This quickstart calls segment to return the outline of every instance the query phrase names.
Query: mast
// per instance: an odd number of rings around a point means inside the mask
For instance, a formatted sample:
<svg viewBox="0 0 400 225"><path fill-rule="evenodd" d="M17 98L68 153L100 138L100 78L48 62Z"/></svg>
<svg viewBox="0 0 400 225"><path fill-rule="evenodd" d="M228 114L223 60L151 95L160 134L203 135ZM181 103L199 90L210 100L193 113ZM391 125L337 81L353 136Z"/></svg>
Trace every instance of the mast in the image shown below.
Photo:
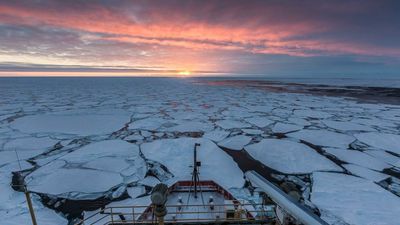
<svg viewBox="0 0 400 225"><path fill-rule="evenodd" d="M27 205L28 207L32 222L32 225L37 225L36 217L34 211L31 198L30 195L30 193L27 188L24 178L20 177L18 178L21 179L20 181L18 182L23 184L21 185L15 185L13 186L17 186L21 187L22 186L25 196ZM22 170L18 153L16 149L14 149L18 163L20 171Z"/></svg>
<svg viewBox="0 0 400 225"><path fill-rule="evenodd" d="M187 200L187 206L189 203L189 201L192 188L194 188L194 198L197 199L198 195L198 189L199 189L201 197L203 204L204 206L204 199L202 193L201 187L199 184L200 181L199 176L199 167L201 166L201 162L199 161L197 161L197 147L201 146L200 145L199 143L195 143L194 149L193 160L193 167L191 184L189 190L189 192Z"/></svg>
<svg viewBox="0 0 400 225"><path fill-rule="evenodd" d="M194 183L194 197L197 198L197 189L199 178L198 168L201 164L201 163L197 161L197 147L201 145L199 143L195 143L194 150L194 160L193 165L192 180Z"/></svg>

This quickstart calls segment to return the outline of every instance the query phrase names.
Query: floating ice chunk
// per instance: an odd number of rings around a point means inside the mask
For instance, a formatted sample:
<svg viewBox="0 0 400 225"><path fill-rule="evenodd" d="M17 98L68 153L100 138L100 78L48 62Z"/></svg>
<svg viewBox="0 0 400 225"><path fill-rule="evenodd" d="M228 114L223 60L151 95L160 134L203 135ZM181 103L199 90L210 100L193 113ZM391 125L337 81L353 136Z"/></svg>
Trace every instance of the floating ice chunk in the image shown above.
<svg viewBox="0 0 400 225"><path fill-rule="evenodd" d="M201 145L197 150L198 160L202 162L202 165L200 169L200 179L205 180L213 180L226 188L235 187L242 187L244 183L242 172L232 158L219 148L210 140L202 138L179 138L177 139L167 139L159 140L149 143L145 143L141 145L141 150L145 157L145 158L159 162L168 168L168 169L177 179L184 180L190 180L193 161L193 151L195 143L200 143Z"/></svg>
<svg viewBox="0 0 400 225"><path fill-rule="evenodd" d="M97 197L111 188L124 182L120 174L125 168L135 168L135 181L145 176L145 163L139 154L139 148L135 145L119 140L106 140L87 145L63 156L56 160L37 169L26 177L28 185L31 189L37 192L58 195L62 194L72 198L93 198ZM66 162L76 164L81 163L83 167L88 167L92 169L73 168L69 169L65 168Z"/></svg>
<svg viewBox="0 0 400 225"><path fill-rule="evenodd" d="M165 131L178 132L197 132L208 131L213 129L213 126L210 124L205 122L195 121L179 121L179 125L171 127L164 129Z"/></svg>
<svg viewBox="0 0 400 225"><path fill-rule="evenodd" d="M312 124L311 123L304 119L300 118L289 118L288 121L292 123L294 123L298 125L304 126L308 126Z"/></svg>
<svg viewBox="0 0 400 225"><path fill-rule="evenodd" d="M294 111L294 115L301 117L312 118L327 118L332 116L332 114L326 112L320 111L309 109L306 109L302 110L296 110Z"/></svg>
<svg viewBox="0 0 400 225"><path fill-rule="evenodd" d="M276 133L285 133L302 129L304 127L302 126L295 125L291 124L277 122L272 129L273 132Z"/></svg>
<svg viewBox="0 0 400 225"><path fill-rule="evenodd" d="M28 175L28 190L40 193L44 193L54 195L59 195L73 192L85 194L98 193L106 192L107 191L123 182L122 177L117 173L113 173L104 171L100 171L88 169L69 169L59 168L59 169L51 171L45 176L37 176L34 172Z"/></svg>
<svg viewBox="0 0 400 225"><path fill-rule="evenodd" d="M383 225L392 225L398 223L398 216L400 213L400 198L382 188L371 181L348 175L336 173L316 172L313 175L313 183L311 197L311 201L321 210L325 210L349 224L360 225L374 225L378 224Z"/></svg>
<svg viewBox="0 0 400 225"><path fill-rule="evenodd" d="M380 171L386 168L388 168L392 167L392 166L382 161L362 152L355 150L340 149L334 148L324 148L328 153L333 155L339 159L346 162L362 166L368 168Z"/></svg>
<svg viewBox="0 0 400 225"><path fill-rule="evenodd" d="M126 186L124 185L122 185L112 192L111 197L114 199L121 197L126 191Z"/></svg>
<svg viewBox="0 0 400 225"><path fill-rule="evenodd" d="M367 150L363 152L375 158L385 162L387 163L395 166L397 162L399 162L400 161L400 157L397 157L391 154L386 152L387 151L375 150Z"/></svg>
<svg viewBox="0 0 400 225"><path fill-rule="evenodd" d="M221 121L217 121L216 124L217 125L224 129L243 128L252 127L249 124L245 123L235 120L219 120Z"/></svg>
<svg viewBox="0 0 400 225"><path fill-rule="evenodd" d="M376 130L368 126L363 125L355 123L349 122L338 121L330 120L324 120L323 123L327 126L334 129L342 131L376 131Z"/></svg>
<svg viewBox="0 0 400 225"><path fill-rule="evenodd" d="M245 147L245 149L252 157L265 165L281 172L290 174L309 173L316 171L342 171L342 169L326 158L307 146L299 143L280 139L263 139L260 143L254 144Z"/></svg>
<svg viewBox="0 0 400 225"><path fill-rule="evenodd" d="M36 220L37 224L44 225L67 225L68 221L67 219L58 214L54 211L42 205L39 200L33 199L33 207L35 211ZM27 204L24 202L14 206L11 210L0 210L0 215L5 225L16 225L29 224L31 221L31 216L26 206ZM24 198L24 193L16 193Z"/></svg>
<svg viewBox="0 0 400 225"><path fill-rule="evenodd" d="M0 208L0 214L2 210L10 210L12 211L18 205L24 204L25 202L25 198L23 194L19 192L15 192L12 188L10 184L12 179L12 177L11 173L8 173L4 172L1 168L0 173L0 203L1 201Z"/></svg>
<svg viewBox="0 0 400 225"><path fill-rule="evenodd" d="M355 138L354 137L339 133L329 131L325 130L308 130L304 129L306 130L302 130L292 133L290 133L286 136L288 136L309 142L315 145L324 146L338 147L347 148L349 144L355 140Z"/></svg>
<svg viewBox="0 0 400 225"><path fill-rule="evenodd" d="M22 160L18 161L20 162L16 161L3 165L4 166L0 166L0 170L4 172L6 172L19 171L33 168L32 164L31 164L26 161ZM1 151L0 153L0 158L1 156Z"/></svg>
<svg viewBox="0 0 400 225"><path fill-rule="evenodd" d="M245 121L258 127L262 128L267 126L273 123L274 121L271 120L266 117L263 117L259 116L261 117L256 117L246 118Z"/></svg>
<svg viewBox="0 0 400 225"><path fill-rule="evenodd" d="M129 141L140 141L144 139L144 137L138 134L132 134L134 135L130 135L124 138L124 140Z"/></svg>
<svg viewBox="0 0 400 225"><path fill-rule="evenodd" d="M8 142L4 145L4 150L8 150L27 151L31 150L33 151L37 151L41 150L43 152L56 144L59 141L46 137L42 137L38 138L34 137L23 137L25 138L20 138L14 139Z"/></svg>
<svg viewBox="0 0 400 225"><path fill-rule="evenodd" d="M213 130L215 131L208 132L203 135L203 137L209 139L213 141L218 142L224 139L228 136L230 132L223 130Z"/></svg>
<svg viewBox="0 0 400 225"><path fill-rule="evenodd" d="M129 143L125 141L119 140L107 140L93 143L85 146L65 155L61 159L71 162L78 163L82 163L94 160L98 158L109 156L126 158L127 157L139 158L139 149L137 145Z"/></svg>
<svg viewBox="0 0 400 225"><path fill-rule="evenodd" d="M11 127L25 133L54 133L58 134L87 135L93 135L108 134L123 128L125 123L129 122L129 116L124 114L100 115L91 114L89 115L77 115L46 114L42 115L26 116L18 119L11 124Z"/></svg>
<svg viewBox="0 0 400 225"><path fill-rule="evenodd" d="M256 129L242 129L242 131L248 134L252 135L256 135L263 134L264 132L264 131Z"/></svg>
<svg viewBox="0 0 400 225"><path fill-rule="evenodd" d="M256 112L260 112L267 113L271 112L274 108L273 106L268 105L264 106L266 105L259 105L255 106L251 105L253 106L248 106L247 108L252 111Z"/></svg>
<svg viewBox="0 0 400 225"><path fill-rule="evenodd" d="M148 131L140 131L141 135L147 138L148 137L152 136L153 133Z"/></svg>
<svg viewBox="0 0 400 225"><path fill-rule="evenodd" d="M119 173L120 172L129 167L129 164L123 158L107 157L103 157L101 158L95 159L85 164L84 163L84 167L93 169L106 171Z"/></svg>
<svg viewBox="0 0 400 225"><path fill-rule="evenodd" d="M390 176L364 167L352 164L344 164L343 166L349 171L353 174L367 179L376 182L378 182L388 178Z"/></svg>
<svg viewBox="0 0 400 225"><path fill-rule="evenodd" d="M4 151L0 151L0 165L11 162L17 162L17 153L20 160L28 159L37 155L41 154L47 150L52 146L57 143L57 141L46 137L41 138L29 137L23 137L25 138L20 138L12 140L4 144Z"/></svg>
<svg viewBox="0 0 400 225"><path fill-rule="evenodd" d="M248 136L242 135L238 135L236 136L230 137L220 142L218 142L218 145L229 149L236 150L240 150L251 141L252 138Z"/></svg>
<svg viewBox="0 0 400 225"><path fill-rule="evenodd" d="M7 164L7 163L18 162L18 158L19 160L24 160L30 158L39 154L41 154L41 151L19 151L18 153L18 157L17 156L15 152L16 151L9 150L7 151L0 151L0 166Z"/></svg>
<svg viewBox="0 0 400 225"><path fill-rule="evenodd" d="M367 132L369 133L365 133L355 134L355 137L360 141L368 145L379 149L383 149L389 151L399 154L400 154L400 135L384 133L372 132Z"/></svg>
<svg viewBox="0 0 400 225"><path fill-rule="evenodd" d="M147 186L152 187L156 186L159 182L160 184L160 179L159 181L156 177L152 176L148 176L146 177L140 181L139 180L139 184Z"/></svg>
<svg viewBox="0 0 400 225"><path fill-rule="evenodd" d="M127 190L128 195L133 199L138 197L138 196L142 195L146 193L144 186L137 186L133 187L128 187Z"/></svg>
<svg viewBox="0 0 400 225"><path fill-rule="evenodd" d="M163 124L167 122L167 120L161 118L157 118L151 117L152 118L148 118L134 121L133 122L129 124L129 129L137 129L152 130L156 130L162 126Z"/></svg>
<svg viewBox="0 0 400 225"><path fill-rule="evenodd" d="M363 118L356 118L351 121L353 122L366 125L369 126L375 126L381 128L393 128L397 125L392 122L387 121L383 119L372 117L367 118L369 119Z"/></svg>

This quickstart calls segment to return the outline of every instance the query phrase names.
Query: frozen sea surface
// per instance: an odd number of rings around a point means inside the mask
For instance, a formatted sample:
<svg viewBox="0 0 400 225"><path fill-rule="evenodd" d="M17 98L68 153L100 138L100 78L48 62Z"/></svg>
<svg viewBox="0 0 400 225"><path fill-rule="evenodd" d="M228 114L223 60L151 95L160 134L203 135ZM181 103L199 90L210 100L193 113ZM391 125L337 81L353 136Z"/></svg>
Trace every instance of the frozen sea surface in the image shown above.
<svg viewBox="0 0 400 225"><path fill-rule="evenodd" d="M195 79L147 78L0 78L0 202L0 215L8 221L7 225L29 223L23 193L13 190L11 183L18 185L18 180L24 180L32 193L39 223L67 225L68 221L82 214L89 215L93 213L89 203L95 204L112 205L139 203L149 204L149 188L160 182L171 184L180 179L190 179L190 175L194 143L200 143L199 158L202 162L200 179L212 179L242 199L254 199L244 185L243 173L245 169L264 168L263 173L286 184L291 183L299 194L301 202L318 210L329 224L396 224L398 215L400 176L400 106L380 103L361 103L341 97L311 95L304 93L271 92L258 88L210 85Z"/></svg>

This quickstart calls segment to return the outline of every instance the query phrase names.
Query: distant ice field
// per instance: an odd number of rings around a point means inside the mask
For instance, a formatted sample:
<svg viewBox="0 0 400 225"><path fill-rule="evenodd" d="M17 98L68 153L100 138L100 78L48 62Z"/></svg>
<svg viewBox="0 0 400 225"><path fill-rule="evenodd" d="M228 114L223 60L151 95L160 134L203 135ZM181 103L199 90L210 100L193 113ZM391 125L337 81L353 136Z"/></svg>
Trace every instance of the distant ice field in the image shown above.
<svg viewBox="0 0 400 225"><path fill-rule="evenodd" d="M272 92L258 88L215 85L208 85L203 79L187 78L0 78L0 216L10 225L28 223L29 217L23 193L15 191L11 186L20 178L24 180L32 194L33 200L41 225L65 225L75 217L94 214L86 205L81 205L82 209L64 207L80 200L88 204L99 199L111 206L136 203L149 204L149 190L159 182L170 184L183 179L190 179L193 150L195 143L200 143L198 156L202 163L200 170L200 179L212 179L233 193L235 197L253 202L258 201L245 186L244 169L262 168L277 185L292 184L299 195L301 203L319 212L322 218L330 224L389 225L396 224L400 199L400 104L363 103L335 96L312 95L305 93ZM390 87L399 86L395 81L385 85L383 80L374 84ZM325 81L330 84L342 85L335 80ZM249 157L246 162L237 155ZM345 86L355 83L344 80ZM365 80L360 85L369 83Z"/></svg>

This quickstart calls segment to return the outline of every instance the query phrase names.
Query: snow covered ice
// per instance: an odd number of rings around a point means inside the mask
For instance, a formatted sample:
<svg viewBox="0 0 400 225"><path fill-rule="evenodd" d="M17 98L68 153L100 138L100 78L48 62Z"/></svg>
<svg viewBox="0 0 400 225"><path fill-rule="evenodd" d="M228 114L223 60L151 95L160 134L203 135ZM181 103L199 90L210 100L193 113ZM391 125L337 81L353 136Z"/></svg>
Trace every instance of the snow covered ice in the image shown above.
<svg viewBox="0 0 400 225"><path fill-rule="evenodd" d="M374 225L378 224L387 225L398 224L398 216L400 213L400 201L399 197L387 191L371 181L364 179L348 175L335 173L314 172L313 175L313 190L311 194L311 200L322 212L323 217L330 222L332 216L335 216L349 224L355 224Z"/></svg>
<svg viewBox="0 0 400 225"><path fill-rule="evenodd" d="M23 194L12 189L13 172L22 171L13 176L24 178L29 190L38 194L33 194L39 224L68 224L66 216L81 212L70 212L60 207L67 201L106 199L110 205L129 204L136 202L149 204L148 189L161 181L170 184L180 179L190 179L194 143L201 143L198 153L202 164L200 171L200 179L211 179L235 193L248 193L240 164L240 158L232 158L237 154L248 154L254 164L258 162L271 169L270 175L287 182L297 182L302 188L298 190L305 193L303 202L314 204L321 213L323 219L332 224L396 224L400 193L394 187L400 183L400 105L362 103L349 99L304 94L271 92L254 88L238 88L227 86L211 86L193 79L153 78L99 79L63 80L64 82L33 80L2 80L0 110L0 215L8 220L6 225L20 224L29 220ZM84 209L86 215L94 213Z"/></svg>
<svg viewBox="0 0 400 225"><path fill-rule="evenodd" d="M341 168L336 165L323 156L319 154L314 150L303 144L298 143L286 140L270 139L263 139L262 141L256 144L250 145L245 148L253 158L274 169L285 173L292 174L311 173L315 171L341 171Z"/></svg>

